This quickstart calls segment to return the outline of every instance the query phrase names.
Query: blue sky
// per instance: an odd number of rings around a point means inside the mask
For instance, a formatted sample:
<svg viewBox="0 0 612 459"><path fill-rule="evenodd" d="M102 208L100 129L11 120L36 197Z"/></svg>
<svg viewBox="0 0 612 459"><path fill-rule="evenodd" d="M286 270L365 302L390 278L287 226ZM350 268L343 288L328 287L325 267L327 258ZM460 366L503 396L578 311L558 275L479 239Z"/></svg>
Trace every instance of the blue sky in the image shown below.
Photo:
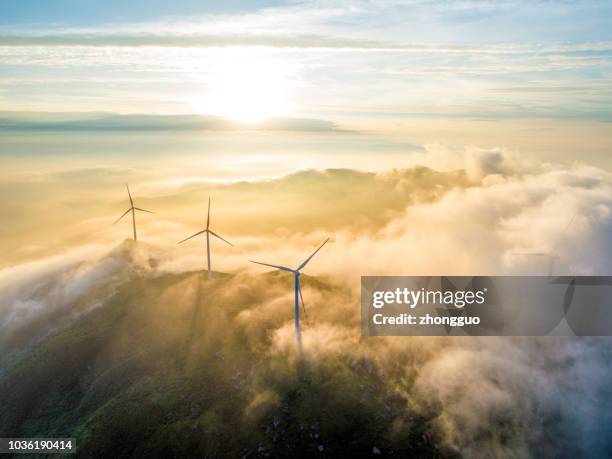
<svg viewBox="0 0 612 459"><path fill-rule="evenodd" d="M267 0L251 0L247 1L231 0L205 2L197 0L174 0L170 2L162 0L138 0L128 1L116 0L94 1L64 0L21 0L19 1L3 2L1 9L0 24L7 26L38 24L79 26L100 24L111 21L140 21L154 19L166 16L201 14L210 14L226 12L253 11L263 7L277 5L283 3Z"/></svg>
<svg viewBox="0 0 612 459"><path fill-rule="evenodd" d="M24 0L17 2L3 2L0 23L5 30L28 33L44 32L50 29L59 32L64 28L100 26L118 24L141 24L148 21L179 20L191 20L219 15L258 15L285 12L308 15L306 25L313 25L310 20L318 9L318 24L333 27L345 34L367 34L371 32L384 32L385 39L402 38L437 42L492 43L508 41L519 42L566 42L609 41L612 37L609 25L612 13L612 4L604 0L565 1L545 0L449 0L443 1L421 0L393 1L297 1L289 2L253 0L245 1L232 0L218 1L177 0L170 2L159 0L137 0L129 2L116 0L98 1L56 0Z"/></svg>
<svg viewBox="0 0 612 459"><path fill-rule="evenodd" d="M598 140L601 149L610 144L607 132L612 115L612 3L608 1L447 0L369 1L348 0L289 2L240 2L154 1L118 2L39 1L3 2L0 27L0 109L12 123L30 117L39 123L44 113L103 113L122 115L205 115L253 124L275 118L294 118L336 126L337 130L381 133L389 140L413 143L432 141L459 141L465 130L483 135L498 128L482 122L498 122L509 128L498 136L500 144L513 144L530 129L567 129L568 124Z"/></svg>

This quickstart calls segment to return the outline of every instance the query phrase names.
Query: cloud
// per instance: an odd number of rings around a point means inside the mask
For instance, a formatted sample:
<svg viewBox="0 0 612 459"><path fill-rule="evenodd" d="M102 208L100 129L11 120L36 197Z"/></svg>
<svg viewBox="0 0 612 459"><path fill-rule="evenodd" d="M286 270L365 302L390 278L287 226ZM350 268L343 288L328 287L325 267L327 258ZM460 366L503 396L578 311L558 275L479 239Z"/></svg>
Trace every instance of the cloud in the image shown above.
<svg viewBox="0 0 612 459"><path fill-rule="evenodd" d="M132 248L128 240L125 244L113 249L107 245L95 244L80 247L61 255L35 261L0 270L0 312L3 316L0 320L0 340L7 350L16 345L27 346L47 336L50 332L64 328L83 314L98 306L114 293L116 286L134 277L139 272L148 271L152 268L156 251L150 248Z"/></svg>
<svg viewBox="0 0 612 459"><path fill-rule="evenodd" d="M184 25L178 24L176 31L155 31L135 33L117 31L109 32L102 30L84 31L80 33L70 33L58 32L45 35L38 34L22 35L0 35L0 47L16 47L20 48L49 47L65 48L74 47L128 47L210 48L229 47L258 47L323 50L375 51L397 53L418 53L476 55L553 55L552 59L559 58L567 53L567 59L593 63L601 63L605 56L571 56L575 52L606 52L612 50L612 42L583 43L560 45L542 45L517 43L491 44L478 47L451 43L402 42L309 33L293 34L265 31L255 31L251 33L242 33L222 32L218 34L186 33L180 29Z"/></svg>
<svg viewBox="0 0 612 459"><path fill-rule="evenodd" d="M490 175L511 176L520 164L517 159L511 158L509 154L502 149L481 149L473 148L467 152L466 159L466 163L465 167L468 178L473 181L478 182ZM516 164L511 164L512 161Z"/></svg>
<svg viewBox="0 0 612 459"><path fill-rule="evenodd" d="M503 149L470 148L463 150L429 146L426 154L415 159L429 156L431 164L445 163L451 171L439 172L419 166L412 169L375 173L346 170L307 170L279 178L244 182L213 184L190 182L174 188L166 185L159 195L150 196L142 205L157 211L159 215L139 220L139 231L147 241L168 252L158 258L157 269L161 272L177 272L201 269L204 264L201 240L196 239L180 246L176 242L197 231L203 223L204 214L194 213L193 208L213 194L213 229L233 243L234 247L213 243L213 268L228 272L262 272L266 269L249 264L248 259L291 265L298 264L329 235L333 240L308 268L308 273L336 278L355 289L362 274L508 274L546 274L548 261L523 254L543 252L555 257L554 268L556 274L612 274L612 263L603 255L612 251L612 179L606 171L586 166L537 165ZM129 233L124 227L110 226L115 213L90 223L104 229L104 234L87 235L107 247L113 240ZM4 273L21 272L18 266ZM22 271L37 271L25 266Z"/></svg>
<svg viewBox="0 0 612 459"><path fill-rule="evenodd" d="M213 257L223 270L239 271L231 276L218 275L210 284L201 282L202 245L180 251L127 243L106 255L100 247L0 272L3 297L2 339L23 344L82 312L106 305L127 304L142 326L153 326L156 331L139 337L147 342L136 343L129 320L117 330L111 352L133 354L135 346L156 350L151 358L137 353L144 369L159 365L157 350L189 338L185 359L190 365L211 359L233 377L231 384L247 389L241 418L251 427L268 418L281 417L288 403L307 420L314 410L319 417L324 403L333 411L334 426L324 422L314 430L324 440L365 414L375 417L390 445L403 445L402 433L427 426L419 442L432 443L446 453L474 457L506 456L511 454L553 457L566 453L576 456L606 456L611 447L607 433L612 395L607 385L612 373L607 352L609 339L504 338L426 339L393 338L365 339L360 338L358 281L361 274L545 274L531 259L512 256L515 251L552 250L560 257L559 272L610 274L612 266L605 255L612 250L612 179L606 171L584 166L540 165L534 168L505 150L474 148L462 151L438 149L438 155L464 161L460 172L447 172L450 186L422 198L444 174L423 168L377 174L351 171L304 171L280 179L234 184L244 196L280 188L279 196L295 193L301 197L318 186L345 191L354 200L361 200L360 186L374 193L393 190L406 201L375 226L342 225L332 232L302 220L302 233L288 231L245 236L222 232L237 248L214 246ZM333 239L311 262L302 278L308 318L304 323L304 347L315 389L304 400L291 397L300 383L294 372L295 353L290 275L248 265L248 257L276 263L299 263L331 232ZM357 220L385 210L379 206L352 208L346 219ZM149 232L159 244L168 232L182 232L163 221ZM6 333L7 320L24 334ZM214 214L213 225L225 220Z"/></svg>
<svg viewBox="0 0 612 459"><path fill-rule="evenodd" d="M420 203L407 207L405 214L393 220L374 237L368 237L345 234L337 235L338 253L347 253L342 257L332 257L336 265L328 272L357 270L362 273L381 274L409 273L414 274L433 275L441 272L466 275L494 273L501 274L546 274L545 264L541 265L532 257L519 257L516 253L535 252L555 253L557 257L555 274L612 274L612 264L603 254L612 249L612 199L612 183L607 173L586 168L571 170L552 170L534 174L512 172L509 176L504 169L506 160L497 152L479 157L471 177L481 179L479 185L451 190L434 203Z"/></svg>
<svg viewBox="0 0 612 459"><path fill-rule="evenodd" d="M377 121L373 111L399 123L385 123L385 129L405 122L405 107L410 107L411 117L480 118L609 119L608 84L611 43L602 19L608 16L600 1L582 7L536 2L448 2L442 7L431 2L364 2L342 1L329 4L308 1L251 11L184 17L166 17L143 23L130 16L119 22L76 27L70 25L4 26L0 32L0 63L8 69L1 82L8 105L17 109L60 110L101 110L111 112L144 112L189 113L202 94L216 91L215 83L228 77L214 74L227 60L235 64L238 81L251 73L251 68L271 66L274 74L282 73L282 92L289 95L291 108L313 118L371 126ZM442 113L439 100L454 108ZM247 56L256 62L240 68ZM41 69L40 73L25 70L29 66Z"/></svg>
<svg viewBox="0 0 612 459"><path fill-rule="evenodd" d="M81 269L87 264L83 261L90 257L94 257L109 248L92 244L61 255L0 270L0 287L2 291L0 305L0 311L2 315L0 322L0 335L10 341L14 330L31 323L42 319L43 329L48 329L49 324L46 319L71 303L77 297L90 287L91 281L96 278L107 278L108 272L104 269L91 271Z"/></svg>
<svg viewBox="0 0 612 459"><path fill-rule="evenodd" d="M492 88L489 90L497 92L518 93L578 93L583 92L590 93L594 92L607 91L609 87L602 85L586 85L574 86L553 86L549 85L531 86L522 86L506 87Z"/></svg>
<svg viewBox="0 0 612 459"><path fill-rule="evenodd" d="M437 356L426 363L419 373L415 386L416 392L430 409L441 409L435 423L444 434L445 441L455 450L469 457L512 456L527 456L550 457L570 451L578 455L605 455L610 446L600 426L591 423L592 416L597 416L597 403L610 404L609 393L596 402L590 397L604 389L599 378L602 374L609 374L612 368L599 360L600 353L607 340L533 339L514 340L510 339L487 338L458 343L441 350ZM539 422L538 417L546 418L556 416L562 421L552 430ZM565 435L578 429L585 438L593 438L593 443L568 439ZM575 363L563 370L564 362L570 359Z"/></svg>
<svg viewBox="0 0 612 459"><path fill-rule="evenodd" d="M309 269L315 274L339 275L355 284L361 274L437 274L443 270L449 274L497 273L501 274L546 273L546 260L519 254L534 252L556 252L555 270L561 273L612 273L612 267L603 255L610 248L611 180L608 172L583 165L568 166L533 162L505 149L471 147L463 149L429 145L424 153L411 153L412 162L430 165L376 173L344 169L304 170L283 177L233 182L211 182L200 180L152 182L133 188L139 203L145 208L157 211L157 216L144 215L138 220L139 232L145 240L172 252L162 261L170 269L199 269L202 265L201 241L197 239L177 247L176 242L199 230L205 220L205 202L213 196L213 228L236 246L213 245L215 268L227 272L255 269L244 260L252 259L285 264L298 263L327 237L332 236L333 243L326 247L325 256ZM128 225L111 223L126 209L122 182L107 196L110 181L105 172L86 170L70 173L71 188L46 205L58 216L57 221L38 220L37 213L31 217L58 235L57 246L70 247L85 241L95 241L107 245L131 234ZM70 232L66 234L66 212L80 211L69 218ZM8 234L14 233L17 221L7 225ZM87 204L93 199L104 204L94 208ZM23 247L34 243L23 236ZM94 189L95 193L80 191L84 186ZM17 254L32 257L40 251ZM436 171L442 164L446 170Z"/></svg>
<svg viewBox="0 0 612 459"><path fill-rule="evenodd" d="M162 130L175 131L186 131L208 130L219 131L242 130L295 131L312 132L328 132L338 130L333 122L323 120L299 118L283 118L273 119L253 125L245 125L226 119L214 116L192 115L155 115L133 114L129 115L109 114L73 113L22 113L0 112L0 130L9 131L158 131Z"/></svg>
<svg viewBox="0 0 612 459"><path fill-rule="evenodd" d="M34 29L29 23L4 26L0 43L10 46L30 45L35 46L54 45L67 46L249 46L346 48L399 47L419 49L418 43L428 43L435 46L445 40L452 45L466 45L473 52L486 51L480 46L474 46L474 36L483 43L505 43L498 48L519 46L535 52L569 50L602 49L610 46L607 34L598 33L581 34L589 38L588 44L575 39L583 32L599 32L602 25L600 17L608 11L598 2L587 2L588 6L578 9L569 7L516 0L499 2L450 1L442 6L428 1L406 1L370 2L343 0L324 3L314 0L225 13L162 17L147 21L138 21L138 17L127 17L122 21L108 22L92 26L74 26L70 24L38 24ZM532 19L546 14L550 18L545 23ZM554 24L557 33L548 33L550 24ZM516 29L516 23L523 25L520 35ZM557 41L550 39L564 32ZM490 30L496 30L493 39ZM389 39L381 41L383 35Z"/></svg>
<svg viewBox="0 0 612 459"><path fill-rule="evenodd" d="M30 36L0 36L0 46L49 46L62 47L73 46L140 47L144 46L161 47L201 48L234 46L247 47L298 48L333 49L396 49L400 47L384 42L309 34L299 35L287 35L270 33L250 34L235 34L213 35L176 33L177 34L129 34L123 33L61 34ZM403 46L407 50L413 47Z"/></svg>

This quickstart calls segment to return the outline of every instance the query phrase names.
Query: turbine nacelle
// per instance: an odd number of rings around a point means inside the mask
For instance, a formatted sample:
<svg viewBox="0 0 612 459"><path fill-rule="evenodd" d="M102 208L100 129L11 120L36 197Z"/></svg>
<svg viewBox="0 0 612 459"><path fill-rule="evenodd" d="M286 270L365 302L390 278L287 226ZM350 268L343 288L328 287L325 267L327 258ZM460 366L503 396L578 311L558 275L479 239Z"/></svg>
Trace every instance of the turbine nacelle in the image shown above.
<svg viewBox="0 0 612 459"><path fill-rule="evenodd" d="M253 263L271 267L281 270L287 271L299 275L300 272L309 262L316 254L329 240L328 237L316 250L295 269L280 265L276 265L252 260L248 260Z"/></svg>
<svg viewBox="0 0 612 459"><path fill-rule="evenodd" d="M221 240L229 245L233 247L231 243L210 229L210 197L208 203L208 209L207 216L206 225L205 229L201 230L190 236L178 242L177 244L180 244L186 241L202 234L206 234L206 242L207 260L208 276L209 280L212 277L211 264L210 248L209 239L209 234Z"/></svg>
<svg viewBox="0 0 612 459"><path fill-rule="evenodd" d="M295 325L296 341L299 353L302 354L301 343L301 335L299 323L299 303L301 303L306 318L306 311L300 284L300 277L301 271L317 253L329 240L328 237L316 250L295 269L280 265L276 265L252 260L248 260L253 263L274 268L280 270L290 272L294 274L295 284L294 294L295 296L295 317L294 315Z"/></svg>
<svg viewBox="0 0 612 459"><path fill-rule="evenodd" d="M136 226L135 215L136 211L139 211L148 213L155 214L155 212L144 209L137 207L135 207L134 203L133 198L129 189L129 187L126 183L126 187L128 194L130 204L130 208L127 209L113 224L113 225L117 223L126 215L130 212L132 212L133 228L133 237L136 242L137 239Z"/></svg>
<svg viewBox="0 0 612 459"><path fill-rule="evenodd" d="M548 258L548 275L550 278L553 274L553 269L555 261L562 258L557 254L556 250L562 240L563 237L573 223L575 219L577 214L574 214L571 218L550 250L546 251L538 252L516 252L511 255L520 256L543 257Z"/></svg>

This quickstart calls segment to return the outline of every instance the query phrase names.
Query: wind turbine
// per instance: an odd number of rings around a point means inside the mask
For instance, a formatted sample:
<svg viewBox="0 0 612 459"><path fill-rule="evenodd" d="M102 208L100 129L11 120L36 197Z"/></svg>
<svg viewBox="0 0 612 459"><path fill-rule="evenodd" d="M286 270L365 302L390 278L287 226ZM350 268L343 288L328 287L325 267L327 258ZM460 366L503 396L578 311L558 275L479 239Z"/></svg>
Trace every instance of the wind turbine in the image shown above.
<svg viewBox="0 0 612 459"><path fill-rule="evenodd" d="M522 256L543 257L548 258L548 277L552 277L554 270L554 263L555 259L561 258L557 255L556 250L560 243L564 235L572 224L577 214L574 214L564 229L551 249L545 252L536 252L514 253L514 255Z"/></svg>
<svg viewBox="0 0 612 459"><path fill-rule="evenodd" d="M300 299L305 312L304 303L300 283L300 272L314 256L329 240L328 237L312 254L295 269L284 266L271 264L250 260L253 263L271 267L284 271L290 272L294 274L294 285L295 309L294 316L296 340L299 354L302 355L301 336L299 322L299 301Z"/></svg>
<svg viewBox="0 0 612 459"><path fill-rule="evenodd" d="M206 234L206 245L207 259L208 275L208 279L212 278L211 264L209 235L212 235L223 241L231 246L233 246L232 244L214 232L210 228L210 198L209 196L208 205L208 210L207 217L206 228L177 243L180 244L192 238L204 233Z"/></svg>
<svg viewBox="0 0 612 459"><path fill-rule="evenodd" d="M518 253L514 253L514 255L521 256L539 257L543 257L548 259L548 277L551 277L553 273L554 261L555 259L560 258L556 254L551 251L547 252L532 252Z"/></svg>
<svg viewBox="0 0 612 459"><path fill-rule="evenodd" d="M126 183L126 187L130 203L130 208L123 213L113 224L115 224L118 222L126 215L130 212L132 212L133 228L133 237L134 241L137 241L136 223L135 218L135 212L140 211L155 214L155 212L136 207L134 205L133 199L129 189L129 187Z"/></svg>

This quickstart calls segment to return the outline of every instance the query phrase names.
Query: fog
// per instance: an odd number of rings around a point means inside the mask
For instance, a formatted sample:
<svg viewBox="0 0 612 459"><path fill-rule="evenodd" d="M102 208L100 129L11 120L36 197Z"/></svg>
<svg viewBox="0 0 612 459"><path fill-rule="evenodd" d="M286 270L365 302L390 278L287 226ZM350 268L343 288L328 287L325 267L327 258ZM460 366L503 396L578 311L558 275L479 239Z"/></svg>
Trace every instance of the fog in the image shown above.
<svg viewBox="0 0 612 459"><path fill-rule="evenodd" d="M0 345L4 350L0 365L5 372L24 351L93 312L119 302L133 308L145 331L135 333L130 312L104 346L104 358L118 361L132 354L152 373L157 352L179 352L186 368L196 368L213 358L226 378L230 372L247 394L238 414L244 429L283 411L291 391L301 385L295 348L290 276L250 264L248 259L297 266L328 236L332 239L307 267L302 283L307 313L304 321L303 344L311 395L293 408L315 418L327 399L336 413L318 426L316 446L351 425L351 418L363 415L383 430L376 433L389 444L400 444L405 433L418 431L421 444L434 444L445 455L459 454L468 457L603 457L612 453L611 341L606 338L364 338L360 336L358 283L360 275L546 274L546 263L521 253L544 252L556 255L555 274L610 274L612 241L612 176L600 169L579 165L529 164L502 150L471 149L460 154L441 152L446 164L458 163L450 172L422 167L376 173L341 170L308 170L273 179L222 184L190 183L155 192L153 184L140 188L153 196L141 205L155 210L190 205L202 208L197 216L183 209L141 219L142 242L116 244L131 232L128 224L109 226L116 214L96 217L95 222L108 233L96 233L88 245L81 245L82 233L64 253L5 267L0 273ZM177 247L176 242L198 230L205 222L205 198L213 191L212 228L233 243L234 247L212 240L213 271L223 272L210 282L203 280L204 241L199 238Z"/></svg>

